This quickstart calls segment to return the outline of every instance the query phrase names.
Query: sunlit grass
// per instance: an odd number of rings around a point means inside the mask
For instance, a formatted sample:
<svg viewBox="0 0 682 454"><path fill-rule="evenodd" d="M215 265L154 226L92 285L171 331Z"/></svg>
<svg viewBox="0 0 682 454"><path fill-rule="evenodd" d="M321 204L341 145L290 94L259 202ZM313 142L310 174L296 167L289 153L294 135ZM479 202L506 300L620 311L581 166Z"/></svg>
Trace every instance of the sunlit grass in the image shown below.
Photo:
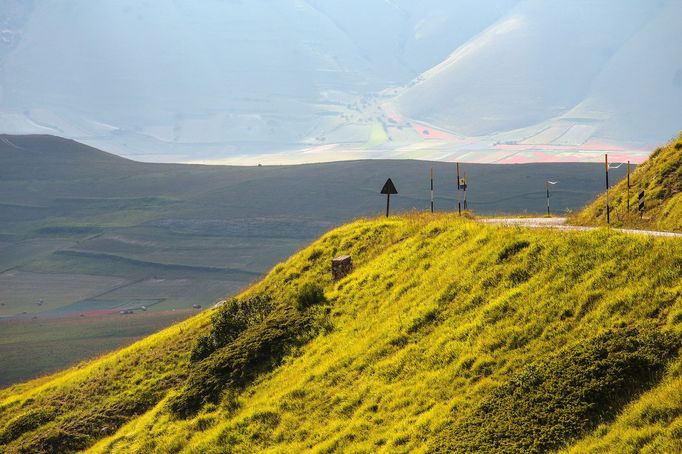
<svg viewBox="0 0 682 454"><path fill-rule="evenodd" d="M682 132L679 138L654 151L648 160L638 167L631 175L630 202L630 211L628 211L628 200L627 179L622 180L611 188L609 192L610 221L613 226L676 231L682 231ZM572 223L584 225L607 225L605 193L585 209L571 218ZM644 212L638 211L639 195L644 190Z"/></svg>
<svg viewBox="0 0 682 454"><path fill-rule="evenodd" d="M682 243L676 239L640 237L599 230L585 233L488 226L447 214L409 216L359 220L327 234L280 265L244 294L266 294L278 302L311 281L322 286L329 301L331 328L290 352L281 365L263 374L241 391L226 394L219 404L209 404L188 419L173 417L165 403L179 392L189 369L188 355L198 334L206 332L210 311L120 351L68 371L0 392L0 428L26 411L58 401L69 403L54 421L9 443L8 450L38 445L44 434L85 421L122 399L133 403L141 392L151 395L136 412L121 412L110 430L89 434L82 446L92 446L93 452L222 452L229 447L237 451L314 452L417 452L441 447L445 430L531 364L551 357L562 349L615 328L646 325L665 333L682 334ZM578 443L576 453L606 445L610 451L625 451L632 446L672 448L682 426L682 404L675 390L680 384L681 361L675 356L659 384L642 395L623 393L624 411L612 421L604 419L594 433L580 433L586 439L566 439L567 444ZM339 282L331 281L330 260L340 254L352 254L355 270Z"/></svg>

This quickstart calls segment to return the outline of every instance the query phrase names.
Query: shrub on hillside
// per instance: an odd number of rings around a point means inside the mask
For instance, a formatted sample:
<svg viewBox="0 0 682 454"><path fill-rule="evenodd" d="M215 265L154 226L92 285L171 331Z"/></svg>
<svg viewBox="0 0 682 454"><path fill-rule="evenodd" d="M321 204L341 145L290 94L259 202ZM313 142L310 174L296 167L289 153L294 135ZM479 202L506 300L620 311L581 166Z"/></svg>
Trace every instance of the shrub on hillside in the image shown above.
<svg viewBox="0 0 682 454"><path fill-rule="evenodd" d="M322 287L316 284L308 282L302 286L297 295L296 299L299 310L304 310L309 308L327 302Z"/></svg>
<svg viewBox="0 0 682 454"><path fill-rule="evenodd" d="M675 335L661 332L654 328L616 328L595 337L565 348L549 359L531 365L494 391L467 414L460 415L437 441L433 451L452 452L546 452L553 451L594 429L599 424L611 420L626 404L660 380L667 361L675 355L681 343Z"/></svg>
<svg viewBox="0 0 682 454"><path fill-rule="evenodd" d="M197 412L206 403L218 403L226 390L243 387L262 373L275 367L291 347L304 344L325 326L318 318L324 315L307 309L326 301L322 288L314 284L306 284L296 294L296 307L290 304L273 305L270 301L254 297L241 302L231 301L213 319L214 324L209 336L213 344L206 346L207 340L199 340L192 355L214 349L202 360L197 362L180 393L169 401L169 408L177 417L187 417Z"/></svg>
<svg viewBox="0 0 682 454"><path fill-rule="evenodd" d="M249 326L260 323L269 315L273 308L270 298L263 295L256 295L242 300L230 298L213 314L211 331L208 335L200 337L192 350L190 361L195 362L206 358L216 350L228 344L234 340Z"/></svg>
<svg viewBox="0 0 682 454"><path fill-rule="evenodd" d="M279 362L288 348L304 340L302 336L312 325L312 316L287 305L283 305L272 311L267 318L260 323L249 326L232 342L216 351L203 361L198 362L191 372L181 392L170 401L169 407L176 416L185 417L192 415L207 403L218 403L225 389L242 387L251 381L261 372L269 370Z"/></svg>
<svg viewBox="0 0 682 454"><path fill-rule="evenodd" d="M23 434L31 431L53 420L57 415L57 409L53 407L45 407L29 411L11 420L0 432L0 445L6 444L16 439Z"/></svg>

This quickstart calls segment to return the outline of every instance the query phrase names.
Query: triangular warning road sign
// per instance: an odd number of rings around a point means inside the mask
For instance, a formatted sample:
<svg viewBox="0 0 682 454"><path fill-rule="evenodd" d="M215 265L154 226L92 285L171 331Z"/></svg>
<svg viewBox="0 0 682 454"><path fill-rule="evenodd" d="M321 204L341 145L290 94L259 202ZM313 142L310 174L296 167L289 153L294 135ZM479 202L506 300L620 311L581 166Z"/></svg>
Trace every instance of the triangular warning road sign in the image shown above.
<svg viewBox="0 0 682 454"><path fill-rule="evenodd" d="M397 194L398 192L390 178L388 178L388 179L381 190L380 194Z"/></svg>

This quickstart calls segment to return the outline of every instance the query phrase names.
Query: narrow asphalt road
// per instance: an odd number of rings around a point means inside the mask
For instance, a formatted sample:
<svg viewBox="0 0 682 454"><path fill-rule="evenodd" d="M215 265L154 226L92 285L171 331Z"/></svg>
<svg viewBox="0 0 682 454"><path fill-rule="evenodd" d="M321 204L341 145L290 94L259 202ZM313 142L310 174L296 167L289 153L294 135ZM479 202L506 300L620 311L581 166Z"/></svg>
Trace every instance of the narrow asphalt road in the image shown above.
<svg viewBox="0 0 682 454"><path fill-rule="evenodd" d="M516 226L534 228L552 228L561 230L584 231L595 230L597 227L576 226L566 224L568 218L560 217L553 217L551 218L493 218L481 219L480 222L488 224L511 226ZM662 237L682 237L682 233L677 233L661 231L628 229L622 229L618 228L613 230L625 233Z"/></svg>

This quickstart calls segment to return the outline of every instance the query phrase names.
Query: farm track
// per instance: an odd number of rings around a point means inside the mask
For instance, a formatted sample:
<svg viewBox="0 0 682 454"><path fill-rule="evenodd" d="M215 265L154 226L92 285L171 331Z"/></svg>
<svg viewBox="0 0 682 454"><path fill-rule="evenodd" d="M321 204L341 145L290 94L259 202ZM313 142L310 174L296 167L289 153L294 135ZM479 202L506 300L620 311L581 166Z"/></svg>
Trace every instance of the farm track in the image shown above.
<svg viewBox="0 0 682 454"><path fill-rule="evenodd" d="M551 228L560 230L575 231L589 231L601 228L602 227L575 226L566 224L568 218L562 217L554 218L495 218L481 219L480 222L487 224L509 226L513 226L533 228ZM624 233L661 237L682 237L682 233L668 232L662 231L613 228L612 230Z"/></svg>

